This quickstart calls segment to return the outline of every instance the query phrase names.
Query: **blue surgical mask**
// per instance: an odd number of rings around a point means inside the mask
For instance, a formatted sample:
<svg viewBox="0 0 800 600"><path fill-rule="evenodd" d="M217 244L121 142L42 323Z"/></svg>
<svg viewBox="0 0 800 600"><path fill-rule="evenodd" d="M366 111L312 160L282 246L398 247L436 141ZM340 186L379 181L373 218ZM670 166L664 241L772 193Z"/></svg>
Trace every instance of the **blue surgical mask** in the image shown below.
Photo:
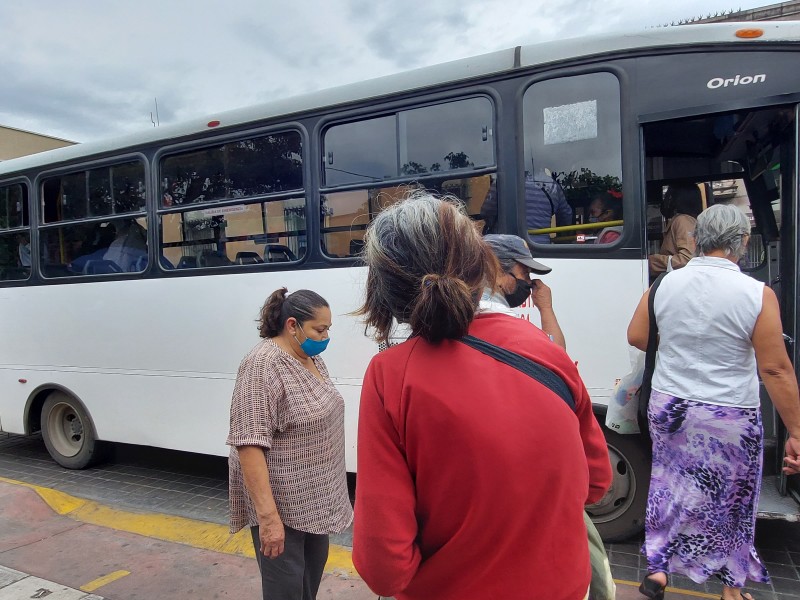
<svg viewBox="0 0 800 600"><path fill-rule="evenodd" d="M301 343L294 335L295 340L299 343L301 349L307 356L312 357L318 355L326 349L330 341L330 337L320 341L312 339L307 336L305 340Z"/></svg>

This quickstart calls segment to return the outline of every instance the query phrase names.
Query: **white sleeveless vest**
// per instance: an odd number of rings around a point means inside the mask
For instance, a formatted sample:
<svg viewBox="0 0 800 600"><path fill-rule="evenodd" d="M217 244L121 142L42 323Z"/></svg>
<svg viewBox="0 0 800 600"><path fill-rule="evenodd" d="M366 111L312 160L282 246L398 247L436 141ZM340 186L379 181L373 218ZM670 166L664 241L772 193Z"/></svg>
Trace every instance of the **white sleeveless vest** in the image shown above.
<svg viewBox="0 0 800 600"><path fill-rule="evenodd" d="M755 323L761 311L764 284L740 272L739 267L727 258L695 257L683 268L669 273L662 282L656 293L654 306L660 339L652 388L660 392L685 399L726 406L757 407L760 403L756 361L751 339Z"/></svg>

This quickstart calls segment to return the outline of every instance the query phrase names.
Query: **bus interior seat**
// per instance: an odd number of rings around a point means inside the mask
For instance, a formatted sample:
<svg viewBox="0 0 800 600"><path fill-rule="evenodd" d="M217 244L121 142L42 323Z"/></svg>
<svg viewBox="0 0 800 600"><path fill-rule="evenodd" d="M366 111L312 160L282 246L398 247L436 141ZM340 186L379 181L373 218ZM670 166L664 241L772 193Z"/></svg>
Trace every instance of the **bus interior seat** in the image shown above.
<svg viewBox="0 0 800 600"><path fill-rule="evenodd" d="M142 272L148 267L149 260L147 255L140 256L130 267L129 270L131 272Z"/></svg>
<svg viewBox="0 0 800 600"><path fill-rule="evenodd" d="M179 261L176 267L177 269L196 268L198 267L198 262L197 257L193 256L182 256Z"/></svg>
<svg viewBox="0 0 800 600"><path fill-rule="evenodd" d="M205 251L198 257L197 264L198 267L208 267L229 266L231 263L229 259L225 256L220 254L216 251Z"/></svg>
<svg viewBox="0 0 800 600"><path fill-rule="evenodd" d="M159 263L163 269L168 270L174 270L176 267L167 257L160 253L159 258Z"/></svg>
<svg viewBox="0 0 800 600"><path fill-rule="evenodd" d="M264 262L260 255L256 252L248 251L242 251L237 253L235 259L235 263L239 265L254 264L259 264Z"/></svg>
<svg viewBox="0 0 800 600"><path fill-rule="evenodd" d="M611 227L606 227L601 230L594 242L596 244L611 244L621 237L623 232L623 226L613 226Z"/></svg>
<svg viewBox="0 0 800 600"><path fill-rule="evenodd" d="M87 260L83 269L83 274L91 275L102 274L121 273L122 270L114 261L102 259L95 260Z"/></svg>
<svg viewBox="0 0 800 600"><path fill-rule="evenodd" d="M297 258L291 250L286 246L278 244L268 244L265 248L264 254L266 262L289 262L296 261Z"/></svg>

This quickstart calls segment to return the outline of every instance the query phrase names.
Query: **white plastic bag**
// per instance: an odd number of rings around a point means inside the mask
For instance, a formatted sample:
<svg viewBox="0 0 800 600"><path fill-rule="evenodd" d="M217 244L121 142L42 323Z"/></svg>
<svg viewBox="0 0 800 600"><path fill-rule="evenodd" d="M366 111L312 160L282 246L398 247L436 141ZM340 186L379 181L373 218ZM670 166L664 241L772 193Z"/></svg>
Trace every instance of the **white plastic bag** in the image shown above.
<svg viewBox="0 0 800 600"><path fill-rule="evenodd" d="M617 384L611 397L606 415L605 424L611 430L621 434L636 434L640 433L638 422L639 389L642 383L645 359L645 353L635 348L630 348L631 372L624 376Z"/></svg>

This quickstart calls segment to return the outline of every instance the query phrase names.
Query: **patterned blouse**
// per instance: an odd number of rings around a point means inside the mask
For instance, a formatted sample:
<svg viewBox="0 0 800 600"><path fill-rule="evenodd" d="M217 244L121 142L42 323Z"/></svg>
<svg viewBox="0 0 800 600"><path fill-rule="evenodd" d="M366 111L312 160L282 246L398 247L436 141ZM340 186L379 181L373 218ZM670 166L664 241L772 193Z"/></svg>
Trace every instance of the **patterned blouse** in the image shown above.
<svg viewBox="0 0 800 600"><path fill-rule="evenodd" d="M344 422L344 401L332 382L323 361L317 356L313 359L324 381L316 377L297 360L267 338L253 348L240 365L233 394L230 417L230 432L226 442L230 446L229 473L230 530L232 534L247 526L258 526L257 514L245 486L237 446L259 446L264 448L274 499L282 522L289 527L309 533L325 534L343 531L351 523L353 515L347 488L345 461Z"/></svg>

